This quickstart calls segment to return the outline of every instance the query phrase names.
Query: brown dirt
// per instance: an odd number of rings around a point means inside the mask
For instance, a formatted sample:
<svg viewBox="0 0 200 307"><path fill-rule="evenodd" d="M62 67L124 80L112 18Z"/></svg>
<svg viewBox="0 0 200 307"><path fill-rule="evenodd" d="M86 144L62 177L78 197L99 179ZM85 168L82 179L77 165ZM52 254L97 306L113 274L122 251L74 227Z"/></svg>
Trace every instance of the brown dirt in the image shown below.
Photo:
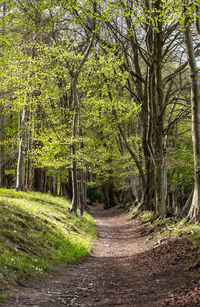
<svg viewBox="0 0 200 307"><path fill-rule="evenodd" d="M136 306L140 307L147 306L200 306L200 283L191 281L195 277L200 280L200 273L198 268L188 270L189 264L198 260L198 250L182 237L170 238L159 243L148 240L148 230L137 221L130 221L129 217L127 213L118 213L115 209L103 210L102 207L93 207L91 209L97 224L98 238L91 254L77 263L58 270L52 276L45 279L39 280L23 287L15 288L16 298L11 299L9 303L1 306L31 306L38 307L45 306L52 307L67 306L92 307L99 306L103 307L116 306Z"/></svg>

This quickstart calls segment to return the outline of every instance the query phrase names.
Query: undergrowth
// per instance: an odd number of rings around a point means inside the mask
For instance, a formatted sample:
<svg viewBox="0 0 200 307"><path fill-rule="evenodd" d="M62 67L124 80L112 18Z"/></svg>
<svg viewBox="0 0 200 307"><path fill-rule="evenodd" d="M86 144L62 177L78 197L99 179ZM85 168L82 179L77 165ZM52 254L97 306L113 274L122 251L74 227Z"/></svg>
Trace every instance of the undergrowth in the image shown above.
<svg viewBox="0 0 200 307"><path fill-rule="evenodd" d="M150 237L154 237L158 238L166 237L170 235L173 235L184 234L195 246L200 248L200 224L193 223L188 221L186 218L178 219L174 217L164 218L154 218L154 212L150 211L144 211L136 215L137 209L139 208L135 207L131 210L132 218L136 217L141 220L141 222L147 225L151 228L150 235Z"/></svg>
<svg viewBox="0 0 200 307"><path fill-rule="evenodd" d="M0 302L5 302L3 291L11 284L33 277L37 276L49 271L56 265L62 265L76 261L81 257L89 253L92 247L92 242L96 235L93 218L86 212L83 218L79 218L69 212L69 202L63 197L55 197L48 194L33 192L17 192L14 190L0 189Z"/></svg>

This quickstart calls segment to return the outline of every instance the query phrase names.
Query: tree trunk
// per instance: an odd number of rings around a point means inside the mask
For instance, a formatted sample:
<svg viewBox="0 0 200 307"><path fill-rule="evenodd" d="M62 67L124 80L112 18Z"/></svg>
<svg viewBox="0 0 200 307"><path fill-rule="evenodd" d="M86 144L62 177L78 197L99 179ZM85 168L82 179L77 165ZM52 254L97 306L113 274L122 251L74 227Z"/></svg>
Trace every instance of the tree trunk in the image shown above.
<svg viewBox="0 0 200 307"><path fill-rule="evenodd" d="M104 181L102 184L102 190L104 198L104 206L105 210L107 208L109 208L109 186L107 181Z"/></svg>
<svg viewBox="0 0 200 307"><path fill-rule="evenodd" d="M53 181L53 177L51 176L49 176L49 193L53 195L54 195L54 190Z"/></svg>
<svg viewBox="0 0 200 307"><path fill-rule="evenodd" d="M164 154L163 150L164 122L164 99L163 92L162 69L162 52L163 44L162 23L158 21L158 29L160 30L154 29L153 34L154 39L153 46L153 58L154 62L153 66L155 79L155 87L154 91L155 95L155 113L154 117L155 147L154 161L155 171L155 197L156 213L162 217L166 215L167 211L166 200L166 191L165 187L166 185L164 173L165 173L164 166ZM161 2L162 1L158 0L152 4L152 8L159 14L162 9Z"/></svg>
<svg viewBox="0 0 200 307"><path fill-rule="evenodd" d="M28 132L27 147L27 152L26 167L26 184L25 182L26 189L27 191L30 187L30 177L31 165L30 156L29 152L31 148L31 135L30 128Z"/></svg>
<svg viewBox="0 0 200 307"><path fill-rule="evenodd" d="M57 195L58 193L58 180L56 176L54 179L54 194Z"/></svg>
<svg viewBox="0 0 200 307"><path fill-rule="evenodd" d="M37 167L35 167L34 170L33 185L33 189L34 191L38 191L41 192L42 190L42 169Z"/></svg>
<svg viewBox="0 0 200 307"><path fill-rule="evenodd" d="M102 185L102 189L104 197L104 209L107 209L116 206L117 204L114 188L114 186L113 177L111 176L106 180L104 181Z"/></svg>
<svg viewBox="0 0 200 307"><path fill-rule="evenodd" d="M72 200L73 191L72 190L72 174L70 168L69 170L69 174L68 181L69 182L65 183L66 195L67 196Z"/></svg>
<svg viewBox="0 0 200 307"><path fill-rule="evenodd" d="M79 200L78 193L78 185L77 166L77 162L76 153L77 141L76 141L78 130L78 117L79 99L77 89L77 80L74 80L73 89L74 107L74 111L72 129L71 147L72 163L71 171L72 177L72 201L70 209L70 211L77 215L78 203L78 198Z"/></svg>
<svg viewBox="0 0 200 307"><path fill-rule="evenodd" d="M72 189L73 193L71 207L70 206L70 211L77 215L78 203L78 188L77 169L77 163L76 152L77 140L76 140L78 132L78 128L79 108L79 104L80 106L77 88L78 78L81 71L88 57L94 42L95 36L96 30L95 32L96 26L96 12L97 8L96 6L96 2L94 2L93 5L93 27L92 36L87 48L82 59L77 67L76 71L74 73L73 86L72 86L74 105L74 112L72 128L71 146L72 164L71 171L72 169Z"/></svg>
<svg viewBox="0 0 200 307"><path fill-rule="evenodd" d="M1 163L0 161L1 165L1 188L5 187L6 185L5 167L5 157L4 140L4 106L2 100L1 102Z"/></svg>
<svg viewBox="0 0 200 307"><path fill-rule="evenodd" d="M84 170L81 169L80 172L80 213L82 217L84 213L84 211L85 209L87 204L86 199L87 199L86 184L86 175L84 171Z"/></svg>
<svg viewBox="0 0 200 307"><path fill-rule="evenodd" d="M186 217L188 214L191 207L192 202L193 198L194 189L192 189L192 190L187 201L181 211L180 216L182 217Z"/></svg>
<svg viewBox="0 0 200 307"><path fill-rule="evenodd" d="M200 221L200 92L199 81L198 70L196 62L192 37L189 23L189 21L187 25L188 18L187 17L185 23L186 27L184 31L183 31L185 47L186 47L186 51L189 67L190 78L191 86L191 97L192 119L192 135L193 141L194 163L194 189L192 201L190 209L188 216L189 218L196 221Z"/></svg>
<svg viewBox="0 0 200 307"><path fill-rule="evenodd" d="M31 68L33 53L33 47L32 45L31 55L29 63L27 80L27 84L25 90L23 108L22 115L22 119L19 118L19 145L18 156L17 169L16 188L17 192L19 190L24 190L24 162L25 156L26 136L26 129L27 111L28 107L27 106L27 98L29 85L29 81L31 72Z"/></svg>
<svg viewBox="0 0 200 307"><path fill-rule="evenodd" d="M0 152L1 158L0 157L1 173L1 188L6 187L6 183L5 168L5 156L4 139L4 105L2 99L3 101L4 96L4 92L2 93L1 108L1 148ZM2 7L3 13L3 26L2 31L3 41L5 37L5 20L4 20L6 12L6 4L5 0L3 2L3 9ZM4 41L2 45L2 49L4 49Z"/></svg>
<svg viewBox="0 0 200 307"><path fill-rule="evenodd" d="M46 172L44 168L42 171L42 181L41 192L44 193L45 193L46 179Z"/></svg>
<svg viewBox="0 0 200 307"><path fill-rule="evenodd" d="M19 130L20 130L19 149L18 154L17 173L16 186L16 190L19 191L17 190L21 191L24 190L24 167L25 149L25 138L26 134L25 132L26 126L26 122L27 106L24 106L22 114L22 119L21 121ZM19 120L20 122L20 119Z"/></svg>

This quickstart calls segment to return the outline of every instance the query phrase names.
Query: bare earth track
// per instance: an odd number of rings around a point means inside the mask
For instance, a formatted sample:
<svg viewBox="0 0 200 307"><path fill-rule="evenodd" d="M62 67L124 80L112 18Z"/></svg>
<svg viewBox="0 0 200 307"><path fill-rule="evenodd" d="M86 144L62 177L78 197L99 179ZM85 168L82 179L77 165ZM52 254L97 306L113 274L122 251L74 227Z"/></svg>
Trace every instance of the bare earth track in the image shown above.
<svg viewBox="0 0 200 307"><path fill-rule="evenodd" d="M24 287L15 288L16 298L1 306L17 307L28 306L40 307L44 306L53 307L71 306L88 307L103 306L107 307L112 306L136 306L140 307L147 306L200 306L200 283L191 281L196 275L200 276L198 269L188 271L188 264L195 262L198 258L198 251L187 241L181 237L165 240L158 247L155 242L148 240L147 231L136 221L130 221L127 213L119 213L114 209L105 210L101 207L90 208L97 223L98 239L91 254L77 263L61 269L46 279L39 280Z"/></svg>

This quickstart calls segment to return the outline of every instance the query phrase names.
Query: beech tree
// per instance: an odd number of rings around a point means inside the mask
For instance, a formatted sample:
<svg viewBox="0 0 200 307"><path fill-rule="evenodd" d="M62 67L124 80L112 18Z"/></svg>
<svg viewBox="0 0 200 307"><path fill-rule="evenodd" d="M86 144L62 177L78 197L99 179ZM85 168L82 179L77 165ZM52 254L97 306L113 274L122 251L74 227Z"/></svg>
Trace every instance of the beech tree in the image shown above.
<svg viewBox="0 0 200 307"><path fill-rule="evenodd" d="M99 43L110 48L114 52L124 57L124 61L122 67L122 71L128 72L127 82L126 87L129 91L132 97L131 99L141 106L141 110L138 114L137 130L142 138L142 148L144 160L139 158L132 146L127 140L126 133L124 129L118 125L119 130L126 148L136 163L140 176L142 191L140 200L143 208L152 208L156 209L157 214L166 215L167 181L167 168L166 141L167 137L166 133L169 134L174 122L187 114L188 110L177 112L177 107L172 107L177 103L182 91L177 94L177 87L173 79L179 77L185 69L186 64L182 63L169 71L167 64L169 60L175 60L173 52L179 41L180 33L177 22L166 25L165 20L166 15L165 10L165 5L162 1L142 2L141 7L132 1L127 2L120 2L120 9L115 10L110 2L110 8L114 13L105 15L100 9L99 14L102 19L102 27L104 27L104 31L99 31L97 35L97 39ZM108 28L108 40L105 36L105 28ZM164 17L159 18L160 14Z"/></svg>
<svg viewBox="0 0 200 307"><path fill-rule="evenodd" d="M191 98L192 120L192 137L193 141L194 163L194 186L193 195L191 199L191 206L188 215L190 219L200 220L200 89L198 71L197 62L195 54L194 45L192 37L191 26L191 17L188 11L189 5L190 5L189 1L184 1L182 4L182 8L184 20L184 30L183 28L184 41L186 49L186 53L188 61L190 82L191 86ZM195 18L196 27L197 35L199 35L199 28L200 30L199 21L199 17L198 14ZM196 11L197 15L199 11L199 5L195 6Z"/></svg>

